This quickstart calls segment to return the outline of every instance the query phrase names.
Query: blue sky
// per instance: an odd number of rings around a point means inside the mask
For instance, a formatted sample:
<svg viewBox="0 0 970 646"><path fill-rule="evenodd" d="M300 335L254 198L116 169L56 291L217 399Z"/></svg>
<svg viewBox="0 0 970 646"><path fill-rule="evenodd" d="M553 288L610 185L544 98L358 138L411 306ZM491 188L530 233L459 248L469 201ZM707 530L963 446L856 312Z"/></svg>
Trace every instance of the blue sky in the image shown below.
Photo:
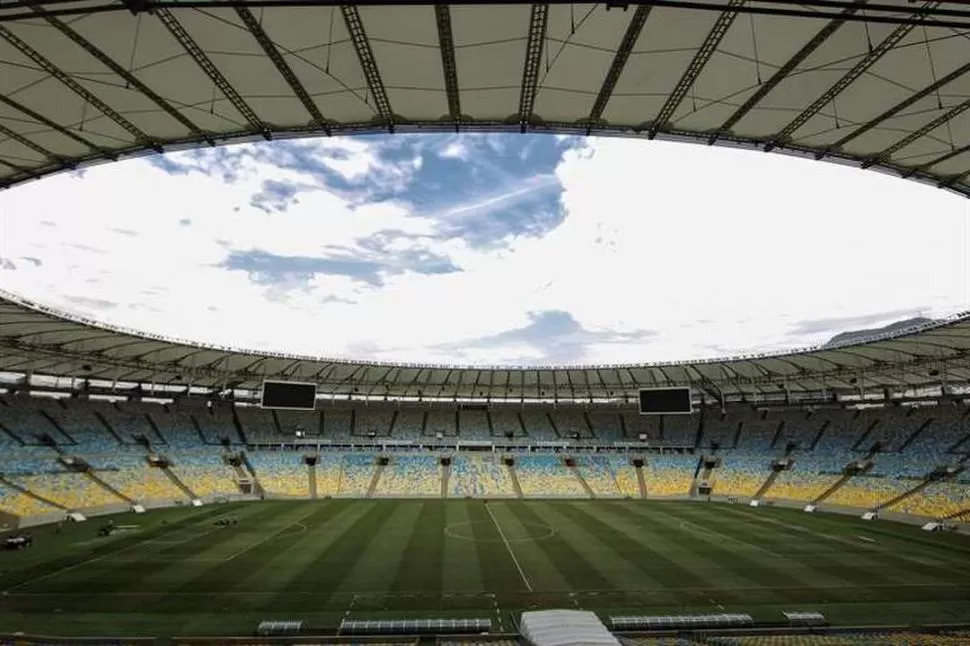
<svg viewBox="0 0 970 646"><path fill-rule="evenodd" d="M509 135L424 135L283 141L196 150L117 163L31 183L0 193L0 287L48 304L130 328L212 343L338 357L479 364L580 364L684 359L798 347L823 342L840 331L877 326L915 315L942 316L970 305L970 223L965 199L879 174L775 155L652 141Z"/></svg>

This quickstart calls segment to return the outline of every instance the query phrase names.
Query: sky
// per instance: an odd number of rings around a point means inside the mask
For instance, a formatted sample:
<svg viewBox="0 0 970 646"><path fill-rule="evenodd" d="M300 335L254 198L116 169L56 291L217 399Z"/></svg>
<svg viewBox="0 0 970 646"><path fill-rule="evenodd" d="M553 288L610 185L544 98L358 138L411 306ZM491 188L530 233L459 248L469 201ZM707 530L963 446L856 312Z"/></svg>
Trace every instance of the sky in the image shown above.
<svg viewBox="0 0 970 646"><path fill-rule="evenodd" d="M473 365L564 365L666 361L777 351L823 343L836 334L917 316L940 317L970 308L970 202L947 192L869 171L777 155L670 142L507 134L483 135L404 135L264 142L149 156L48 178L0 192L0 288L47 305L119 326L199 342L327 357Z"/></svg>

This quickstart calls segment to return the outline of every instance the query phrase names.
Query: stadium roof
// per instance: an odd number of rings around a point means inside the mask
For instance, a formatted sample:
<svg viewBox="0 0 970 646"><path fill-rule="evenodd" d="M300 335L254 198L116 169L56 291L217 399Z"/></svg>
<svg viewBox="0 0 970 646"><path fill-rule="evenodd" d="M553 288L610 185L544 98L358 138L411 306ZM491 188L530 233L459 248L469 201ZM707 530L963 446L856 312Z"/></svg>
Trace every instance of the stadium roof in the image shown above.
<svg viewBox="0 0 970 646"><path fill-rule="evenodd" d="M426 365L340 360L209 346L121 329L64 313L0 292L0 372L23 373L133 382L211 387L258 388L265 377L317 382L323 392L341 396L446 399L574 400L611 399L633 394L641 387L688 385L714 398L828 391L856 392L860 389L905 388L970 384L970 312L932 323L875 336L866 341L809 348L801 351L686 362L593 366L497 367Z"/></svg>
<svg viewBox="0 0 970 646"><path fill-rule="evenodd" d="M264 138L375 132L454 131L523 131L666 138L777 151L882 170L970 195L970 10L964 2L833 0L653 0L640 4L526 3L441 5L338 5L306 0L9 0L0 3L0 187L90 164L158 151Z"/></svg>

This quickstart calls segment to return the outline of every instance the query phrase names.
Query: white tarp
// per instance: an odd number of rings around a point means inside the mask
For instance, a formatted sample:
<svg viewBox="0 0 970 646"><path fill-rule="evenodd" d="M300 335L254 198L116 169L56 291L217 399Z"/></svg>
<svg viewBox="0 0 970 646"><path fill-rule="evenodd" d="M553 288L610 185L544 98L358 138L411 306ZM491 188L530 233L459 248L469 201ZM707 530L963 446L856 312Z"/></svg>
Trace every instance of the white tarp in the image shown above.
<svg viewBox="0 0 970 646"><path fill-rule="evenodd" d="M611 634L595 613L586 611L564 610L527 611L521 614L520 633L536 646L619 646L620 642Z"/></svg>

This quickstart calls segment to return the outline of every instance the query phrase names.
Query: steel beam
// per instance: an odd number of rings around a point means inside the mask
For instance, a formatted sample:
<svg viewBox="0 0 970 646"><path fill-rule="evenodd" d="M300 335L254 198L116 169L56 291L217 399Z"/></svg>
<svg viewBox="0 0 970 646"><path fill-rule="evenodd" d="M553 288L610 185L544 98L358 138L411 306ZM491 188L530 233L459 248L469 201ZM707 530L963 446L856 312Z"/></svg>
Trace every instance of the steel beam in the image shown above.
<svg viewBox="0 0 970 646"><path fill-rule="evenodd" d="M597 96L588 118L590 122L595 122L601 119L623 70L635 45L638 40L652 8L647 5L638 5L629 23L622 39L616 50L613 60Z"/></svg>
<svg viewBox="0 0 970 646"><path fill-rule="evenodd" d="M80 97L129 133L137 141L143 143L157 152L163 152L162 146L151 137L136 126L81 85L77 81L8 29L0 24L0 36L8 42L25 56Z"/></svg>
<svg viewBox="0 0 970 646"><path fill-rule="evenodd" d="M341 10L347 29L356 52L371 95L374 99L379 116L386 125L389 132L394 133L394 115L370 42L365 30L358 8L353 5L341 5Z"/></svg>
<svg viewBox="0 0 970 646"><path fill-rule="evenodd" d="M738 15L738 10L747 0L729 0L726 10L719 15L713 26L696 52L693 58L651 125L648 137L653 139L658 131L664 129L703 70Z"/></svg>
<svg viewBox="0 0 970 646"><path fill-rule="evenodd" d="M958 79L970 71L970 61L932 83L906 99L889 108L871 120L840 139L830 146L816 154L816 159L821 159L834 150L839 150L847 143L866 133L923 99L931 95L946 85Z"/></svg>
<svg viewBox="0 0 970 646"><path fill-rule="evenodd" d="M240 114L244 117L249 124L267 140L271 139L271 134L269 129L218 69L203 50L168 9L158 9L153 12L187 53Z"/></svg>
<svg viewBox="0 0 970 646"><path fill-rule="evenodd" d="M77 32L59 19L51 16L44 16L45 20L52 26L104 65L128 84L155 104L194 135L211 146L215 146L215 141L211 137L168 102L122 66ZM32 9L39 14L43 14L42 5L36 0L29 0Z"/></svg>
<svg viewBox="0 0 970 646"><path fill-rule="evenodd" d="M6 96L0 94L0 102L15 110L24 114L33 120L86 147L97 152L106 158L112 161L118 160L116 155L61 125L53 121L30 108Z"/></svg>
<svg viewBox="0 0 970 646"><path fill-rule="evenodd" d="M968 99L899 140L862 164L862 168L868 168L874 165L886 162L891 158L893 154L903 149L912 143L967 111L970 107L970 99Z"/></svg>
<svg viewBox="0 0 970 646"><path fill-rule="evenodd" d="M7 127L0 124L0 134L4 135L50 160L70 169L75 168L77 165L69 160L65 159L25 137L19 133Z"/></svg>
<svg viewBox="0 0 970 646"><path fill-rule="evenodd" d="M803 62L846 23L846 18L855 14L865 4L866 0L857 0L854 4L841 12L840 17L832 19L820 30L764 83L728 118L708 140L709 145L715 143L722 134L727 133L759 103L784 80Z"/></svg>
<svg viewBox="0 0 970 646"><path fill-rule="evenodd" d="M439 41L439 47L442 63L442 69L449 108L449 113L453 121L457 122L461 120L460 94L458 85L456 61L454 42L449 5L444 4L436 4L434 8Z"/></svg>
<svg viewBox="0 0 970 646"><path fill-rule="evenodd" d="M518 118L521 133L525 133L532 119L535 100L537 94L540 66L548 24L549 4L532 4L526 46L526 55L524 60L519 105Z"/></svg>
<svg viewBox="0 0 970 646"><path fill-rule="evenodd" d="M847 72L834 84L775 135L765 146L765 151L770 151L778 145L782 145L794 133L831 102L876 63L883 56L895 47L907 35L917 26L919 18L924 17L927 12L939 6L942 2L934 1L925 1L915 13L913 22L900 25L878 44L870 50Z"/></svg>
<svg viewBox="0 0 970 646"><path fill-rule="evenodd" d="M332 134L326 121L317 106L282 55L277 47L267 34L250 10L244 7L237 7L236 11L246 27L253 36L307 111L315 125L328 135Z"/></svg>

